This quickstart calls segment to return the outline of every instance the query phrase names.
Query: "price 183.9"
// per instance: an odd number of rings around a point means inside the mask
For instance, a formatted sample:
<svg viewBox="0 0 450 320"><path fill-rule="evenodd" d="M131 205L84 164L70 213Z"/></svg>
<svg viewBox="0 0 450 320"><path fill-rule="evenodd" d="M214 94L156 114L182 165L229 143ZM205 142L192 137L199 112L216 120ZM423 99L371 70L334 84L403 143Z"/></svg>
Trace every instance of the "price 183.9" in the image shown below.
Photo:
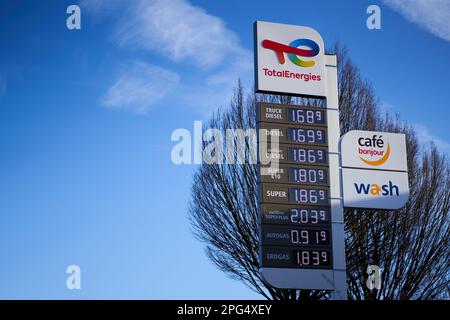
<svg viewBox="0 0 450 320"><path fill-rule="evenodd" d="M300 267L331 267L330 255L330 251L316 250L299 250L294 252L294 264Z"/></svg>

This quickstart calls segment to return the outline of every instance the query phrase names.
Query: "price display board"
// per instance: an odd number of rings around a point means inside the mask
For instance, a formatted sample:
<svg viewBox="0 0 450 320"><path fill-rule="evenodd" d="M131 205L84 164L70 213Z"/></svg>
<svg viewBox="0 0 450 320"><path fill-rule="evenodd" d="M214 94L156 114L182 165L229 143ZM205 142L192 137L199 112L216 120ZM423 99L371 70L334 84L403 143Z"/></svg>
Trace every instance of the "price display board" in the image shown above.
<svg viewBox="0 0 450 320"><path fill-rule="evenodd" d="M332 262L331 258L332 254L330 249L298 249L290 247L264 247L264 253L262 256L262 263L265 267L288 268L317 269L332 269Z"/></svg>
<svg viewBox="0 0 450 320"><path fill-rule="evenodd" d="M283 163L292 164L318 165L323 166L327 166L328 162L328 155L326 147L297 146L280 144L277 148L272 148L271 143L268 144L267 152L261 154L261 159L263 163L267 163L273 160L277 160Z"/></svg>
<svg viewBox="0 0 450 320"><path fill-rule="evenodd" d="M328 146L326 128L312 127L308 126L294 125L274 124L260 123L259 128L261 130L265 130L266 134L262 137L262 141L269 141L271 136L277 136L280 143L285 144L293 144L297 145L300 144L310 146L308 145L324 146Z"/></svg>
<svg viewBox="0 0 450 320"><path fill-rule="evenodd" d="M259 103L257 115L258 129L262 130L263 135L258 135L258 150L266 150L259 154L260 158L258 175L259 189L260 252L261 268L300 269L333 269L330 197L329 186L328 143L326 109L318 107L309 107L264 103ZM273 137L278 137L279 145L272 145ZM280 165L273 167L270 161L278 160ZM263 143L266 148L260 149Z"/></svg>
<svg viewBox="0 0 450 320"><path fill-rule="evenodd" d="M294 165L280 164L278 168L273 168L269 165L264 166L262 165L259 167L260 171L260 176L261 182L274 183L286 183L299 184L322 185L328 185L329 178L328 177L328 170L326 167L308 166L300 166Z"/></svg>
<svg viewBox="0 0 450 320"><path fill-rule="evenodd" d="M261 220L262 224L279 225L306 226L326 226L330 224L330 210L328 207L310 206L273 205L269 204L265 204L260 207Z"/></svg>

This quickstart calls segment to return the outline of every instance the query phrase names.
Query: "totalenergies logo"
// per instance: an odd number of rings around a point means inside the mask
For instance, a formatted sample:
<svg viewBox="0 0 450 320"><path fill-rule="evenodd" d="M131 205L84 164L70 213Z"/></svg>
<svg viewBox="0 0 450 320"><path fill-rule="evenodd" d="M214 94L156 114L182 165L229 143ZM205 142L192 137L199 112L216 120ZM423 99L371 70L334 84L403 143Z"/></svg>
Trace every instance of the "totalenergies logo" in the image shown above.
<svg viewBox="0 0 450 320"><path fill-rule="evenodd" d="M358 146L359 144L358 150L359 158L365 163L372 166L379 166L386 162L389 159L391 151L390 149L390 145L388 142L385 151L385 143L381 136L375 135L374 134L372 138L368 138L362 137L358 138Z"/></svg>
<svg viewBox="0 0 450 320"><path fill-rule="evenodd" d="M264 48L272 50L276 52L280 64L285 64L285 53L288 54L289 59L295 64L301 67L312 67L317 63L314 61L306 61L299 58L299 57L314 57L318 55L320 51L318 44L314 41L309 39L297 39L293 41L288 45L287 45L267 39L262 41L262 45ZM299 47L307 47L310 49L304 49Z"/></svg>

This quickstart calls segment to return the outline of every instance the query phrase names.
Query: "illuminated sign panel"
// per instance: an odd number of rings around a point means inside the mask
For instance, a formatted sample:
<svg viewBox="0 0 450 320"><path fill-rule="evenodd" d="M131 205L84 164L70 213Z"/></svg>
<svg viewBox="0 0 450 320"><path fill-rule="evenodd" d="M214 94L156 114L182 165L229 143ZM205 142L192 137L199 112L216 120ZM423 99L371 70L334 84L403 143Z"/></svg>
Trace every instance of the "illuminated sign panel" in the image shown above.
<svg viewBox="0 0 450 320"><path fill-rule="evenodd" d="M256 57L255 62L255 80L257 92L280 93L290 94L302 96L308 96L321 97L325 96L325 81L324 72L325 68L324 57L324 45L323 40L319 33L312 28L306 27L272 23L257 21L254 26L255 30L255 41L254 45Z"/></svg>
<svg viewBox="0 0 450 320"><path fill-rule="evenodd" d="M328 188L324 187L301 186L297 186L270 184L266 184L262 183L261 192L261 199L266 203L291 204L314 205L329 205L329 193Z"/></svg>
<svg viewBox="0 0 450 320"><path fill-rule="evenodd" d="M327 207L317 207L307 206L308 207L295 206L269 205L261 205L261 218L263 224L280 225L285 225L287 224L295 226L304 226L308 225L313 226L318 226L329 225L330 221L330 209Z"/></svg>
<svg viewBox="0 0 450 320"><path fill-rule="evenodd" d="M328 169L323 167L311 166L299 166L280 164L278 168L272 168L269 166L260 166L260 172L261 182L276 183L308 184L328 185Z"/></svg>
<svg viewBox="0 0 450 320"><path fill-rule="evenodd" d="M268 286L283 289L331 290L336 299L346 299L347 294L346 281L342 192L341 188L339 139L340 135L337 75L337 56L325 54L323 40L318 32L311 28L263 22L256 22L254 26L255 74L255 92L298 96L327 98L321 106L283 105L271 103L258 103L257 114L259 168L258 173L259 196L258 203L260 232L259 269L261 279ZM271 163L275 164L270 168L266 165Z"/></svg>
<svg viewBox="0 0 450 320"><path fill-rule="evenodd" d="M266 130L266 135L262 137L262 141L269 141L271 136L277 136L280 143L285 144L285 143L294 144L324 146L328 146L327 137L327 133L326 128L319 128L306 126L292 125L277 124L265 123L261 122L259 125L259 129L263 129Z"/></svg>
<svg viewBox="0 0 450 320"><path fill-rule="evenodd" d="M404 134L383 132L364 131L354 130L347 133L341 138L342 162L342 167L369 169L387 170L402 171L407 171L406 146L406 138Z"/></svg>
<svg viewBox="0 0 450 320"><path fill-rule="evenodd" d="M265 163L276 158L280 164L276 167L272 167L268 164L259 164L258 178L260 194L259 199L260 234L260 249L261 267L266 268L305 269L332 269L332 254L330 193L329 189L330 177L328 162L327 119L325 109L318 107L311 107L265 103L258 103L257 114L258 128L266 130L259 138L258 145L272 141L271 137L278 137L279 146L269 146L264 154L259 155Z"/></svg>
<svg viewBox="0 0 450 320"><path fill-rule="evenodd" d="M356 208L368 208L392 210L401 208L405 205L409 197L409 192L406 149L406 139L405 134L382 132L353 130L347 133L342 137L340 143L341 151L343 194L344 206Z"/></svg>
<svg viewBox="0 0 450 320"><path fill-rule="evenodd" d="M270 246L276 245L285 246L304 246L311 245L315 246L330 245L330 232L329 228L317 229L286 226L266 226L262 225L262 244Z"/></svg>
<svg viewBox="0 0 450 320"><path fill-rule="evenodd" d="M325 165L328 163L327 156L328 158L327 148L303 146L295 146L281 145L276 149L269 147L266 153L262 154L261 158L265 164L274 159L278 159L280 162L287 163L296 164L319 165Z"/></svg>
<svg viewBox="0 0 450 320"><path fill-rule="evenodd" d="M321 125L326 127L326 114L325 110L317 107L304 107L294 106L284 107L278 106L274 104L266 104L260 103L258 110L258 118L260 122L281 123L292 123L310 125L320 126Z"/></svg>
<svg viewBox="0 0 450 320"><path fill-rule="evenodd" d="M401 172L358 169L342 168L343 181L344 203L345 207L384 209L399 209L405 205L409 197L409 193L408 176L407 172Z"/></svg>
<svg viewBox="0 0 450 320"><path fill-rule="evenodd" d="M318 269L332 269L331 249L298 249L286 247L266 247L262 255L262 264L267 267L286 268Z"/></svg>

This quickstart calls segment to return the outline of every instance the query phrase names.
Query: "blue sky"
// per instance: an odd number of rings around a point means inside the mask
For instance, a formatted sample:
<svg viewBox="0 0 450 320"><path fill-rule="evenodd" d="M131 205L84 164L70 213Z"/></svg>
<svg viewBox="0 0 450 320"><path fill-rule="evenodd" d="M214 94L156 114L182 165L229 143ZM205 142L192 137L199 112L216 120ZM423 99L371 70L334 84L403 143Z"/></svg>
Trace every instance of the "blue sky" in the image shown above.
<svg viewBox="0 0 450 320"><path fill-rule="evenodd" d="M177 128L192 129L194 120L205 120L218 106L226 106L239 76L248 89L253 81L252 24L256 20L311 26L319 31L329 47L336 41L348 47L352 58L366 78L371 81L383 107L417 127L421 143L427 144L432 138L443 152L450 151L450 134L448 128L450 75L450 5L448 1L395 0L375 1L263 1L208 0L130 1L43 1L1 0L0 8L0 298L34 298L217 299L250 299L259 297L238 282L228 279L207 260L201 244L193 238L187 219L190 183L195 166L175 166L170 159L172 131ZM371 31L366 28L366 7L377 3L382 9L382 29ZM66 266L78 264L82 271L82 290L66 290ZM81 30L67 30L66 25L66 7L71 4L81 5Z"/></svg>

